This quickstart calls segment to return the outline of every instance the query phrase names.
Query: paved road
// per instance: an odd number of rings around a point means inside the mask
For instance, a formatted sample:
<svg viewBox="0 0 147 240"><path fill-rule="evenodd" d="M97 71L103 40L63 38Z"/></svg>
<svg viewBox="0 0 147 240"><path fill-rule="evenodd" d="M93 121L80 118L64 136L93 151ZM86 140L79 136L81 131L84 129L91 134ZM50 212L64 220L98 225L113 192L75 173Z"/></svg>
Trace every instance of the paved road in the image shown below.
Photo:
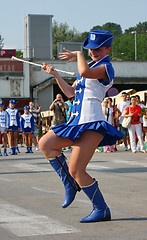
<svg viewBox="0 0 147 240"><path fill-rule="evenodd" d="M143 240L147 239L147 154L138 153L133 155L130 151L124 152L121 147L117 153L95 153L93 158L88 166L88 170L91 175L98 180L100 188L103 193L106 200L112 211L112 221L107 222L83 224L79 222L80 217L84 217L90 213L92 207L86 196L83 192L78 193L74 202L66 209L62 209L61 205L64 198L64 189L59 179L56 174L40 152L34 150L34 154L24 154L25 149L21 147L21 153L16 156L0 157L0 240L9 240L13 239L30 240L45 240L49 239L54 240L61 239L76 240L74 239L89 240L97 239L106 240ZM70 157L70 152L65 152L66 156Z"/></svg>

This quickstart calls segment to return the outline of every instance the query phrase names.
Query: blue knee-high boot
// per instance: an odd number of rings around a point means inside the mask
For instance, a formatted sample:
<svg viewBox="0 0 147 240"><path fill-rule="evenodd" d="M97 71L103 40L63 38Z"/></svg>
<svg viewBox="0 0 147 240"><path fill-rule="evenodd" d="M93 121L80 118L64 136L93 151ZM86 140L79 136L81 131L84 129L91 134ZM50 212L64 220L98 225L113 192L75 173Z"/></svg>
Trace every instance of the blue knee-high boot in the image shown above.
<svg viewBox="0 0 147 240"><path fill-rule="evenodd" d="M75 180L73 179L69 173L68 168L64 155L60 155L60 156L50 160L49 161L51 165L57 173L61 179L64 185L65 191L65 198L63 203L62 206L64 208L68 207L72 202L74 199L77 192L81 190L79 186Z"/></svg>
<svg viewBox="0 0 147 240"><path fill-rule="evenodd" d="M7 148L4 147L4 156L8 156L7 152Z"/></svg>
<svg viewBox="0 0 147 240"><path fill-rule="evenodd" d="M24 153L30 153L30 150L28 146L26 148L26 152Z"/></svg>
<svg viewBox="0 0 147 240"><path fill-rule="evenodd" d="M92 222L107 221L111 219L111 215L110 210L105 202L105 201L99 189L98 184L95 180L91 185L84 187L81 188L91 201L93 205L93 209L92 211L87 217L80 219L80 222L84 223L87 222Z"/></svg>

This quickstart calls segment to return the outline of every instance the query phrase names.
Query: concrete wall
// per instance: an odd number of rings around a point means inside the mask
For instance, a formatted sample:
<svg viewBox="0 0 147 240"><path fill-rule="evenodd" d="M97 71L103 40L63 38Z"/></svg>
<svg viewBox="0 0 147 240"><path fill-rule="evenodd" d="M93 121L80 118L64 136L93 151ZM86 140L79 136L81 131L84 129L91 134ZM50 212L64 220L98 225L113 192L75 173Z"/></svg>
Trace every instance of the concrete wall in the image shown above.
<svg viewBox="0 0 147 240"><path fill-rule="evenodd" d="M138 82L139 79L143 79L146 80L147 78L147 61L143 62L125 61L121 62L117 61L112 61L112 64L115 70L115 77L118 78L128 78L131 80L133 77ZM51 76L51 75L45 73L42 69L37 67L31 66L31 85L34 85L40 83ZM77 64L76 62L68 63L64 61L57 61L59 60L53 61L51 61L43 60L47 63L54 66L56 68L67 71L75 72L77 76L78 73ZM73 76L63 73L61 73L61 76L67 78L73 78L74 81L75 77L76 76ZM43 64L42 63L41 60L39 63Z"/></svg>
<svg viewBox="0 0 147 240"><path fill-rule="evenodd" d="M120 85L122 89L127 89L127 87L132 88L136 88L137 84L142 84L146 89L147 81L147 62L130 62L126 61L122 62L112 61L112 64L115 70L115 79L114 84L117 84L118 89ZM44 110L42 111L47 110L49 106L53 100L55 96L53 96L53 86L56 82L52 76L48 74L47 74L39 67L30 66L30 84L31 86L35 86L36 84L36 88L34 88L34 92L33 97L36 104L40 104ZM58 60L52 61L43 60L47 63L54 66L56 68L63 70L75 72L77 76L78 70L76 62L68 63L65 61ZM62 73L61 74L61 75L66 81L71 83L75 81L76 77L76 76L66 75L68 74ZM42 60L38 62L42 64ZM46 83L43 82L46 81Z"/></svg>
<svg viewBox="0 0 147 240"><path fill-rule="evenodd" d="M115 70L115 77L126 78L147 78L147 61L142 62L136 61L120 61L122 62L116 61L112 61L112 64Z"/></svg>
<svg viewBox="0 0 147 240"><path fill-rule="evenodd" d="M30 71L29 67L31 67L27 64L23 64L22 62L14 61L13 61L8 58L3 58L1 59L0 60L0 97L3 98L29 98L30 96Z"/></svg>
<svg viewBox="0 0 147 240"><path fill-rule="evenodd" d="M52 15L42 15L28 14L28 15L24 17L24 52L23 57L26 58L45 59L43 58L52 59Z"/></svg>

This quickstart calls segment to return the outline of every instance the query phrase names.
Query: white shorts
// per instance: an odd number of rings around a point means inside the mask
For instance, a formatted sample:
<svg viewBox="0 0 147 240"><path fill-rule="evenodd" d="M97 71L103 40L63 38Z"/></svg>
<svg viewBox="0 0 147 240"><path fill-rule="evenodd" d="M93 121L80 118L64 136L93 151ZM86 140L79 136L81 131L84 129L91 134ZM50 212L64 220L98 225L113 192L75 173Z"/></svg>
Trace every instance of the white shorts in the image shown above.
<svg viewBox="0 0 147 240"><path fill-rule="evenodd" d="M6 133L5 129L7 128L3 127L0 126L0 130L1 134Z"/></svg>

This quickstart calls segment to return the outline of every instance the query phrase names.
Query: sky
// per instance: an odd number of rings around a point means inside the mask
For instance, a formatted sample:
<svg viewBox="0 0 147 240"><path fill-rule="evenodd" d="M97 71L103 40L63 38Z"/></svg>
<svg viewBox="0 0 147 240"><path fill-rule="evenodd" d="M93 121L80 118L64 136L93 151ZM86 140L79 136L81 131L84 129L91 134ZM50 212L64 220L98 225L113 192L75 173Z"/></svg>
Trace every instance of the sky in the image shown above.
<svg viewBox="0 0 147 240"><path fill-rule="evenodd" d="M80 32L90 31L93 26L100 25L100 26L108 22L112 22L120 25L123 31L131 27L135 27L139 22L143 22L147 21L147 0L100 0L94 0L90 1L86 0L42 0L44 1L36 0L3 0L0 4L0 34L4 40L4 49L12 49L23 50L23 17L29 14L54 15L52 19L60 23L67 23L70 29L74 28Z"/></svg>

